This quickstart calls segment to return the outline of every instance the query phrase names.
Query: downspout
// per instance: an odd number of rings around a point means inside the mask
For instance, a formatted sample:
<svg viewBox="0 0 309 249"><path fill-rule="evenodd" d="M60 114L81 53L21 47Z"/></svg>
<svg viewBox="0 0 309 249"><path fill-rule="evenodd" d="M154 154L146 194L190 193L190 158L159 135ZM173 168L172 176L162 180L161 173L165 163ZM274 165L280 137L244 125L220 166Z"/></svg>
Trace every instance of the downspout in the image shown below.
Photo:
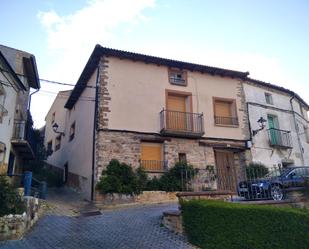
<svg viewBox="0 0 309 249"><path fill-rule="evenodd" d="M293 104L292 102L295 97L295 94L293 94L293 95L290 99L290 103L293 117L296 133L299 147L301 156L302 166L304 166L304 163L303 150L301 142L298 131L296 118L294 109Z"/></svg>
<svg viewBox="0 0 309 249"><path fill-rule="evenodd" d="M91 201L95 200L94 199L94 191L95 173L95 158L96 140L96 132L98 127L97 123L98 111L98 96L99 78L100 71L98 65L97 70L96 82L95 91L95 99L94 114L93 131L92 156L92 169L91 188Z"/></svg>
<svg viewBox="0 0 309 249"><path fill-rule="evenodd" d="M28 107L29 112L30 111L31 99L32 95L38 92L40 89L35 90L37 91L32 92L29 96Z"/></svg>
<svg viewBox="0 0 309 249"><path fill-rule="evenodd" d="M249 135L249 139L252 143L252 135L251 128L250 115L249 108L249 104L250 103L246 102L247 111L248 121Z"/></svg>

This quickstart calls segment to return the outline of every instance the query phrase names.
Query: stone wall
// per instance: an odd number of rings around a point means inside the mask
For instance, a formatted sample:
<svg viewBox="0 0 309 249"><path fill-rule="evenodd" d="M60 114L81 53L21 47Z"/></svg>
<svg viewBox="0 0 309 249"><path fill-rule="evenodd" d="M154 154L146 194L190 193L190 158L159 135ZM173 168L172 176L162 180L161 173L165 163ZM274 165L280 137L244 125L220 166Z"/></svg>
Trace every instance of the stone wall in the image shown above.
<svg viewBox="0 0 309 249"><path fill-rule="evenodd" d="M146 140L151 141L157 139L162 139L162 143L164 154L163 159L168 162L168 168L174 166L179 159L179 153L185 153L187 157L188 162L198 168L204 168L208 165L215 165L214 151L212 147L202 146L199 144L199 140L195 139L167 138L165 139L158 135L133 133L134 132L126 132L102 130L98 132L97 139L96 153L97 163L97 181L100 178L102 170L106 167L110 160L115 159L130 165L135 169L140 166L141 146L142 141Z"/></svg>
<svg viewBox="0 0 309 249"><path fill-rule="evenodd" d="M127 203L138 203L142 204L151 203L174 202L177 202L176 192L154 191L144 191L139 195L136 196L116 194L110 195L112 194L102 194L97 191L95 196L95 200L97 204L108 205L129 204Z"/></svg>
<svg viewBox="0 0 309 249"><path fill-rule="evenodd" d="M40 214L40 204L39 199L32 197L24 197L25 207L26 205L26 210L23 214L19 214L13 215L12 214L1 217L0 218L0 241L4 240L8 240L19 239L23 236L25 232L31 228L39 218Z"/></svg>

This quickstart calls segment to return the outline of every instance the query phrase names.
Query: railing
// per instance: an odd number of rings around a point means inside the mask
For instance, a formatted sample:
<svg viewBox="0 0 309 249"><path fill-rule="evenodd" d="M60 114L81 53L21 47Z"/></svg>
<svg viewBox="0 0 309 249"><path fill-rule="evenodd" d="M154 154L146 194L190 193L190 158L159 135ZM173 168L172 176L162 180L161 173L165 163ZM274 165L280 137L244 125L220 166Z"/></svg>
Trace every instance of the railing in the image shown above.
<svg viewBox="0 0 309 249"><path fill-rule="evenodd" d="M236 126L239 125L238 118L236 117L226 117L218 116L214 116L215 124L222 125L232 125Z"/></svg>
<svg viewBox="0 0 309 249"><path fill-rule="evenodd" d="M141 166L145 171L162 172L166 170L167 168L167 161L151 160L141 160L140 162Z"/></svg>
<svg viewBox="0 0 309 249"><path fill-rule="evenodd" d="M292 144L290 131L282 130L274 128L270 128L269 130L268 128L268 133L270 146L280 147L287 148L292 148Z"/></svg>
<svg viewBox="0 0 309 249"><path fill-rule="evenodd" d="M28 124L26 120L14 120L14 128L13 133L12 140L23 141L27 141L31 147L33 151L35 151L35 147L34 134L32 127Z"/></svg>
<svg viewBox="0 0 309 249"><path fill-rule="evenodd" d="M203 114L201 113L182 112L165 110L163 109L160 113L160 123L161 133L166 134L180 135L191 136L196 136L198 137L203 135L204 133L204 129Z"/></svg>

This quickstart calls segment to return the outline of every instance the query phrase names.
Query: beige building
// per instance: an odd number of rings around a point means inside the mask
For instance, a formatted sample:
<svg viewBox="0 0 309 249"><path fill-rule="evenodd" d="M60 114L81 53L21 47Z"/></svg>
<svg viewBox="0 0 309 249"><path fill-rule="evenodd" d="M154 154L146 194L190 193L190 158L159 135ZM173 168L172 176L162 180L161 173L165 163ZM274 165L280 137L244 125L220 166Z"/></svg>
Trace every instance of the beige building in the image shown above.
<svg viewBox="0 0 309 249"><path fill-rule="evenodd" d="M180 160L185 160L203 171L208 166L216 167L218 171L218 181L215 187L219 189L234 189L242 167L246 162L251 160L247 142L250 138L244 91L244 83L248 73L217 68L122 51L105 48L97 44L76 85L65 104L66 111L59 106L63 106L63 99L57 98L46 118L46 146L51 146L54 152L48 159L48 163L68 172L65 177L72 184L83 191L90 199L93 188L106 165L114 158L131 165L135 169L141 165L150 174L162 173ZM62 134L58 134L58 140L52 137L52 122L53 118ZM75 139L69 141L73 130ZM202 180L199 189L205 187Z"/></svg>
<svg viewBox="0 0 309 249"><path fill-rule="evenodd" d="M0 45L0 173L9 174L18 173L22 171L22 167L26 160L32 159L34 157L32 133L32 118L29 110L30 106L30 88L37 90L40 88L39 78L36 65L35 58L32 54L12 48Z"/></svg>

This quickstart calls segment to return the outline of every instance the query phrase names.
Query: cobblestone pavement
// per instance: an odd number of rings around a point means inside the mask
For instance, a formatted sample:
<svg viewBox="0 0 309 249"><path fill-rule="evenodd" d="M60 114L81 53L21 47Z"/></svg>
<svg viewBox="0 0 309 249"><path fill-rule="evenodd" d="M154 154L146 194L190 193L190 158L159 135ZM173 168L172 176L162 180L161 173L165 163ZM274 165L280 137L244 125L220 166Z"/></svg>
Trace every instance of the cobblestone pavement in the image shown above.
<svg viewBox="0 0 309 249"><path fill-rule="evenodd" d="M81 249L85 249L89 248L94 249L98 248L111 249L141 249L145 248L157 249L194 248L187 243L184 237L173 233L161 226L161 220L162 212L168 210L177 208L176 204L160 204L156 205L135 207L115 210L108 210L102 211L102 215L86 217L76 217L53 215L47 215L40 220L23 240L0 243L0 249Z"/></svg>

